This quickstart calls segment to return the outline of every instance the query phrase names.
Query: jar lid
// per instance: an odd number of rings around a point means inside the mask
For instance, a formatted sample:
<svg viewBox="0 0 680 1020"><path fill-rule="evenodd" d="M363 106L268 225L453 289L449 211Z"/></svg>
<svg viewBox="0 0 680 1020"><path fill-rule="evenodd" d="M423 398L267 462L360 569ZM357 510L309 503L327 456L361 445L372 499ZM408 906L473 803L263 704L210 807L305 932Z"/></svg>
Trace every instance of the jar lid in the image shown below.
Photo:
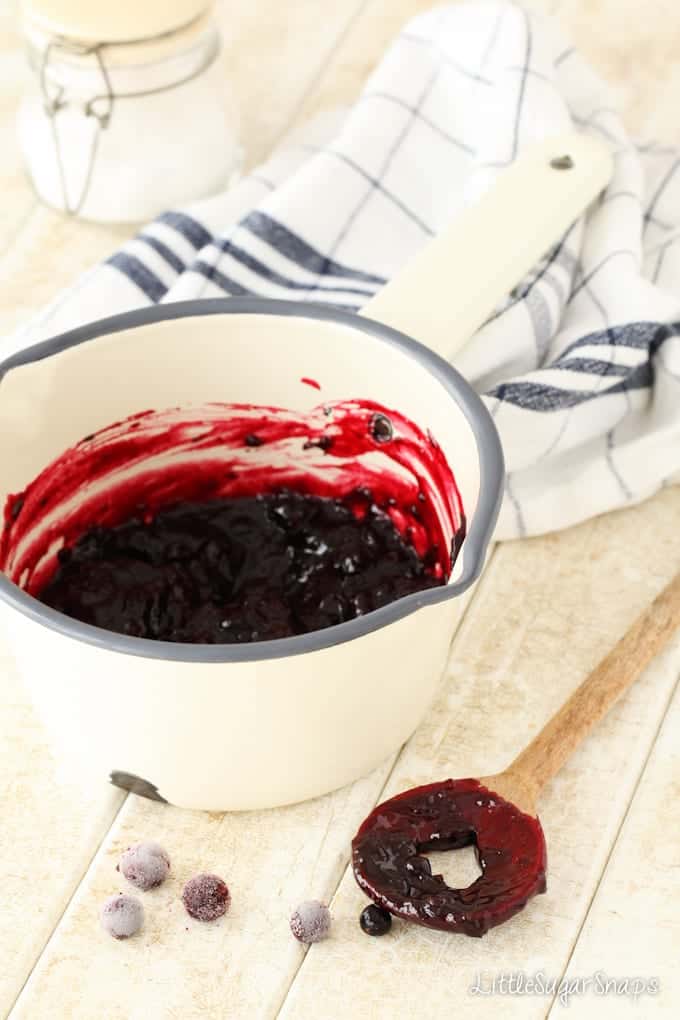
<svg viewBox="0 0 680 1020"><path fill-rule="evenodd" d="M42 0L22 0L23 16L43 31L80 41L117 43L150 38L178 29L189 24L206 11L213 4L211 0L131 0Z"/></svg>

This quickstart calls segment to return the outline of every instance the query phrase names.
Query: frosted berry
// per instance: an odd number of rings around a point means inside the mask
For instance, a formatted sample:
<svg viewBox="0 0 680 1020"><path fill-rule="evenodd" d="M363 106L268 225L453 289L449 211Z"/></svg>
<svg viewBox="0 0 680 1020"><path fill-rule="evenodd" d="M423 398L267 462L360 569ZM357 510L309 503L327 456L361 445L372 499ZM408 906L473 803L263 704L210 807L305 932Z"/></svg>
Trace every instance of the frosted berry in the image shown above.
<svg viewBox="0 0 680 1020"><path fill-rule="evenodd" d="M231 900L229 889L222 879L212 874L199 874L188 881L183 889L182 899L185 907L190 916L198 920L206 922L213 921L226 913L229 908Z"/></svg>
<svg viewBox="0 0 680 1020"><path fill-rule="evenodd" d="M374 904L370 904L364 908L360 915L360 926L365 933L372 936L380 936L385 934L391 929L392 923L392 916L388 911Z"/></svg>
<svg viewBox="0 0 680 1020"><path fill-rule="evenodd" d="M290 929L295 938L302 943L308 944L320 941L329 935L331 923L331 915L327 906L318 901L305 901L299 905L290 918Z"/></svg>
<svg viewBox="0 0 680 1020"><path fill-rule="evenodd" d="M117 940L124 940L134 935L141 929L144 919L144 913L142 904L137 898L120 894L111 897L104 904L101 911L101 923L104 930Z"/></svg>
<svg viewBox="0 0 680 1020"><path fill-rule="evenodd" d="M120 872L131 884L141 890L146 891L158 886L167 878L170 868L170 861L167 853L160 845L154 842L145 842L130 847L122 854L119 866Z"/></svg>

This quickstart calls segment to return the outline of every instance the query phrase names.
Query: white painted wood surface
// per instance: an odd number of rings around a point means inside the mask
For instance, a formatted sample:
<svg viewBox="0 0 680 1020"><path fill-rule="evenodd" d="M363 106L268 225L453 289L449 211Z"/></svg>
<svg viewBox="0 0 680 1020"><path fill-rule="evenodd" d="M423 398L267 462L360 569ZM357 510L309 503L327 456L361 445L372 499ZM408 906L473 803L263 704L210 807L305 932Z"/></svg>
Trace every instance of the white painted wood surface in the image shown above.
<svg viewBox="0 0 680 1020"><path fill-rule="evenodd" d="M349 842L357 824L377 800L417 781L498 770L550 714L680 564L680 491L667 491L647 504L551 537L498 548L476 592L456 639L440 698L401 755L355 785L310 803L270 812L217 816L178 811L102 788L78 796L57 778L37 721L6 656L0 656L0 1014L36 1020L71 1017L86 1020L306 1017L552 1017L564 1008L550 996L473 996L468 992L479 970L485 988L494 974L543 971L548 977L659 976L661 991L655 998L573 996L572 1015L645 1018L679 1014L680 992L676 963L680 949L679 762L677 755L679 643L656 662L553 784L540 806L550 852L550 891L510 924L477 941L397 925L385 939L368 940L357 927L362 897L346 870ZM250 162L258 161L290 124L321 108L349 101L405 18L431 5L423 0L330 0L322 6L313 0L255 0L240 6L223 0L220 9ZM13 138L12 115L25 73L12 19L12 3L0 2L0 332L5 333L127 234L127 230L70 222L38 205L25 181ZM680 12L663 0L638 0L543 0L530 6L559 13L590 58L616 83L634 129L677 144L680 75L674 63L680 44ZM159 838L173 856L173 880L148 896L145 934L127 944L115 943L98 930L99 901L122 887L114 868L120 849L142 838ZM233 889L233 908L228 918L209 929L187 919L176 896L187 876L206 867L223 874ZM333 899L334 937L305 953L287 933L287 915L297 901L310 896Z"/></svg>
<svg viewBox="0 0 680 1020"><path fill-rule="evenodd" d="M680 703L676 692L653 746L582 930L577 941L565 977L569 985L579 978L593 973L593 960L607 977L657 975L661 991L652 1007L643 999L635 1013L639 1016L677 1017L680 1000L680 974L677 961L677 949L680 944L680 919L678 915L680 880L680 751L678 744L680 725ZM598 1002L598 1020L615 1020L620 1014L616 998L604 996ZM589 1016L587 998L574 998L573 1014L580 1019ZM551 1020L560 1014L557 1004L550 1013Z"/></svg>

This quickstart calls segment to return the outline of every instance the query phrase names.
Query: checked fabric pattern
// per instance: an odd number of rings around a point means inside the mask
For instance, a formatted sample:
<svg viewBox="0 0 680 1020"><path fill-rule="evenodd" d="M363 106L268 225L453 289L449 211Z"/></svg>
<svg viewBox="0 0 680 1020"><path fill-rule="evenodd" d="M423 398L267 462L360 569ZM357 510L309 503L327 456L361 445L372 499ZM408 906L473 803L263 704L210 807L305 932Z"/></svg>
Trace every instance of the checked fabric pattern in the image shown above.
<svg viewBox="0 0 680 1020"><path fill-rule="evenodd" d="M492 183L494 176L532 142L575 126L608 140L615 157L615 173L607 190L456 357L456 365L484 396L501 434L507 461L506 494L496 537L509 538L547 532L644 498L680 477L680 154L656 144L636 144L628 136L604 84L550 22L530 15L512 3L490 1L442 6L412 20L391 45L351 111L323 116L289 138L271 158L226 193L183 210L165 213L106 262L90 272L15 338L15 344L30 342L88 320L150 303L230 295L255 295L330 303L347 309L359 309L406 260ZM455 316L455 279L442 297L442 315Z"/></svg>

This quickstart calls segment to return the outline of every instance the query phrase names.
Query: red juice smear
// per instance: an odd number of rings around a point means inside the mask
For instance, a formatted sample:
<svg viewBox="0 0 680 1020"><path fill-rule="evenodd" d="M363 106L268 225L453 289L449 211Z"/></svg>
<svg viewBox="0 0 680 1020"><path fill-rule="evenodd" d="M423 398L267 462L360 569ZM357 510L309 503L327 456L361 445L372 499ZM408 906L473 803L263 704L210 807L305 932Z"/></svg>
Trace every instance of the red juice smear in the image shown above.
<svg viewBox="0 0 680 1020"><path fill-rule="evenodd" d="M59 548L72 546L92 527L114 527L136 516L151 521L160 510L181 503L254 496L283 490L340 500L350 506L357 490L369 491L374 504L388 513L399 534L414 548L434 577L449 578L452 549L459 549L466 524L456 482L437 441L400 413L368 400L348 400L318 406L304 413L268 406L212 403L199 408L140 412L84 438L45 468L22 492L7 498L0 547L0 570L31 595L38 595L54 574ZM389 419L391 438L374 436L375 417ZM357 500L357 514L365 500Z"/></svg>
<svg viewBox="0 0 680 1020"><path fill-rule="evenodd" d="M302 377L300 381L304 384L319 391L321 390L321 385L314 379L306 377Z"/></svg>

